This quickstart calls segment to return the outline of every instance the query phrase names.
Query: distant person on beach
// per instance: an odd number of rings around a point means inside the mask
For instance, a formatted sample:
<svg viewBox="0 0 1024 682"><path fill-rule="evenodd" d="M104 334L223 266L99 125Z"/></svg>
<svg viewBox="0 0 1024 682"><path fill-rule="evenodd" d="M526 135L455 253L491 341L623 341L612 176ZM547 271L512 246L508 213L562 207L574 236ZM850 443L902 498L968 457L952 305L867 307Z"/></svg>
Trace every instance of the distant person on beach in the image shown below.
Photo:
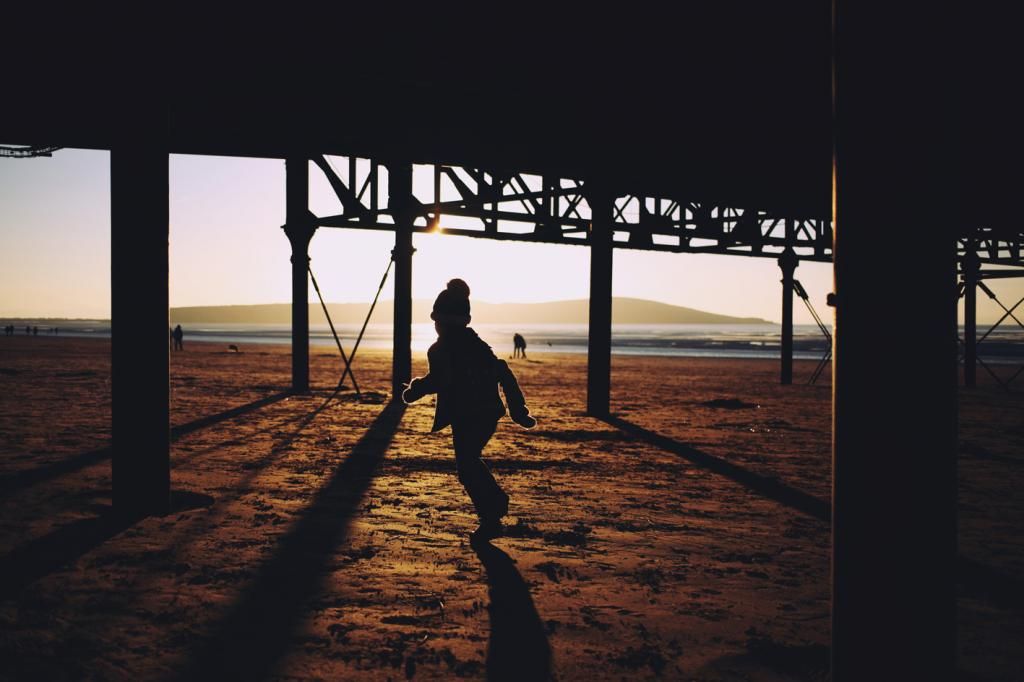
<svg viewBox="0 0 1024 682"><path fill-rule="evenodd" d="M508 513L509 497L500 487L481 457L482 451L494 433L498 420L507 412L498 393L499 384L506 399L511 419L528 430L537 424L530 414L517 381L505 361L498 359L487 344L468 326L470 318L469 286L462 279L452 279L435 300L431 315L439 338L428 350L429 373L425 376L413 379L401 396L406 403L411 403L429 394L438 394L432 432L451 425L459 481L464 485L481 523L472 535L475 540L486 540L502 534L501 518Z"/></svg>
<svg viewBox="0 0 1024 682"><path fill-rule="evenodd" d="M183 350L183 333L181 325L179 323L174 329L172 334L174 346L174 350L180 351Z"/></svg>
<svg viewBox="0 0 1024 682"><path fill-rule="evenodd" d="M38 326L34 326L33 329L33 335L36 336L38 335Z"/></svg>
<svg viewBox="0 0 1024 682"><path fill-rule="evenodd" d="M514 348L513 358L520 357L526 360L526 347L527 345L524 337L520 333L515 333L513 338Z"/></svg>
<svg viewBox="0 0 1024 682"><path fill-rule="evenodd" d="M25 331L26 335L30 335L31 333L31 327L27 325L26 324Z"/></svg>

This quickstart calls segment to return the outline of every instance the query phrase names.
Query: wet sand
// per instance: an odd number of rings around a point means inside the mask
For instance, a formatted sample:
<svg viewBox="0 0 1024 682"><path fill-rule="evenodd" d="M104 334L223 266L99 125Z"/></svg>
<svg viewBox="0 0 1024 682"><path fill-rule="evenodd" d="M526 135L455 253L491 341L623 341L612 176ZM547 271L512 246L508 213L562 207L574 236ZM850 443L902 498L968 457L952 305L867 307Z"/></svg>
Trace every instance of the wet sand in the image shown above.
<svg viewBox="0 0 1024 682"><path fill-rule="evenodd" d="M387 406L391 358L384 353L361 352L355 366L362 400L349 387L335 394L340 360L325 348L311 351L313 394L288 397L290 362L287 347L245 345L235 354L222 345L189 343L171 358L173 513L128 525L109 514L109 344L101 339L0 338L0 549L5 575L0 618L0 677L14 679L284 678L297 679L515 678L602 679L813 680L827 678L829 623L830 382L827 373L816 386L803 385L816 363L796 361L794 386L779 386L777 361L613 357L613 420L603 421L584 416L586 357L535 353L511 362L540 424L529 432L504 418L484 455L512 500L508 536L477 546L467 540L476 520L455 474L449 433L429 434L432 398L404 408ZM982 375L982 387L962 394L960 648L965 679L1011 679L1019 668L1024 629L1019 586L1023 568L1024 398L1000 391ZM425 372L425 357L414 356L414 374Z"/></svg>

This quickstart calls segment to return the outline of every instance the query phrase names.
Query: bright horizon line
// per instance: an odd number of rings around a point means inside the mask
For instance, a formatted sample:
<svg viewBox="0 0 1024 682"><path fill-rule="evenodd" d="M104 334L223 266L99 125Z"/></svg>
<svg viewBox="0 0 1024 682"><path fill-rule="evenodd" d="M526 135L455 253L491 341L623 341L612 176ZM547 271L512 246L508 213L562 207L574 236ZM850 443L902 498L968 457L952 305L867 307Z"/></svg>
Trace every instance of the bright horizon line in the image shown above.
<svg viewBox="0 0 1024 682"><path fill-rule="evenodd" d="M497 301L471 297L471 303L476 304L501 305L526 305L583 301L589 301L586 297L563 298L539 300ZM260 303L223 303L172 305L171 308L197 307L220 307L254 305L271 305L290 304L292 301L272 301ZM649 302L675 307L712 312L706 310L655 299L635 296L613 296L613 299L625 299ZM357 304L364 303L369 305L370 301L360 299L356 300L335 300L327 301L328 304ZM394 301L394 296L386 296L382 295L378 302ZM413 301L422 300L432 300L433 296L427 297L413 297ZM726 315L732 317L755 317L750 315ZM311 299L310 303L319 303L318 299Z"/></svg>
<svg viewBox="0 0 1024 682"><path fill-rule="evenodd" d="M667 306L727 317L757 319L774 324L782 324L778 321L752 315L733 315L651 299L632 296L614 296L613 299L649 302ZM109 321L111 316L45 316L26 314L16 315L0 314L0 320L30 320ZM271 301L259 303L221 303L174 305L169 306L168 310L178 310L188 308L210 308L278 305L291 305L291 301ZM471 301L473 304L500 305L540 305L554 303L569 303L590 300L587 298L567 298L536 301L509 301L497 302L480 299ZM369 307L370 301L361 300L327 301L327 305L364 305ZM413 301L430 301L434 297L414 297ZM395 297L382 297L378 302L393 302ZM309 300L309 305L319 305L319 300Z"/></svg>

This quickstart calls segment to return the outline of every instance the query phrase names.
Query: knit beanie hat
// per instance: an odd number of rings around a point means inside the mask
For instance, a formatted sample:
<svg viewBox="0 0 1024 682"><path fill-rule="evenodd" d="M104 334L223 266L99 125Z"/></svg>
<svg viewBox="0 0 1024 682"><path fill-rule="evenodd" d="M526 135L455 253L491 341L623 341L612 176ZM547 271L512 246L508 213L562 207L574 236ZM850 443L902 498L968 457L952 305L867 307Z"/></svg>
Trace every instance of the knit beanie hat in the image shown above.
<svg viewBox="0 0 1024 682"><path fill-rule="evenodd" d="M452 321L467 322L470 315L470 304L469 300L470 290L467 284L462 279L452 279L446 284L446 289L441 291L434 303L431 318L436 321Z"/></svg>

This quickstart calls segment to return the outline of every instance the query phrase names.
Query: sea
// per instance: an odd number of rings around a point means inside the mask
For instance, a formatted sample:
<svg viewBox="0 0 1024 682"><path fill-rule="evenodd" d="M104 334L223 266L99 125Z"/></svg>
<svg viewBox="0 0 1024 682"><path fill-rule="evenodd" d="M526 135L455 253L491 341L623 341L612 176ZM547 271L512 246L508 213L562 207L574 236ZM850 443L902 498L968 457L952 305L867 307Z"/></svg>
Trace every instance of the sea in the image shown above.
<svg viewBox="0 0 1024 682"><path fill-rule="evenodd" d="M780 356L780 325L770 324L613 324L612 329L612 353L618 355L679 357L776 358ZM586 353L588 330L586 324L474 324L473 329L501 356L511 355L513 333L521 333L527 341L527 352L560 353ZM266 324L262 325L206 323L183 326L185 345L191 340L226 344L291 344L290 324ZM979 355L986 362L1024 365L1024 328L997 326L978 347ZM57 326L57 336L84 337L111 337L111 321L95 320L13 320L0 320L0 326L15 324L16 335L24 335L26 325L39 327L39 335L53 335L53 328ZM794 358L818 360L828 351L829 344L825 335L816 325L798 324L794 326ZM391 324L368 324L359 349L391 349ZM432 324L412 324L412 349L424 352L437 337ZM334 327L347 354L352 352L362 325L342 324ZM314 346L335 346L336 342L327 324L310 326L310 343ZM915 340L912 334L892 336L894 345L911 351ZM989 329L979 324L979 337Z"/></svg>

